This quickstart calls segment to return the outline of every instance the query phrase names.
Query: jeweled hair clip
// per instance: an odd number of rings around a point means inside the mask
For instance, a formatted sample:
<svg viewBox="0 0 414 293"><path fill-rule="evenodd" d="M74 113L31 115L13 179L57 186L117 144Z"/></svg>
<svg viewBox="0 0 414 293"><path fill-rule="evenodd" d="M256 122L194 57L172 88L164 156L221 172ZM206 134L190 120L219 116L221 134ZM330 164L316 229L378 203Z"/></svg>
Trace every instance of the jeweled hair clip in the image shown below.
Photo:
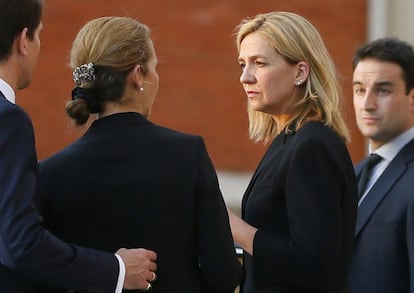
<svg viewBox="0 0 414 293"><path fill-rule="evenodd" d="M86 63L88 64L83 64L75 68L73 72L73 79L74 83L78 86L80 86L83 81L91 81L95 80L96 77L93 63Z"/></svg>

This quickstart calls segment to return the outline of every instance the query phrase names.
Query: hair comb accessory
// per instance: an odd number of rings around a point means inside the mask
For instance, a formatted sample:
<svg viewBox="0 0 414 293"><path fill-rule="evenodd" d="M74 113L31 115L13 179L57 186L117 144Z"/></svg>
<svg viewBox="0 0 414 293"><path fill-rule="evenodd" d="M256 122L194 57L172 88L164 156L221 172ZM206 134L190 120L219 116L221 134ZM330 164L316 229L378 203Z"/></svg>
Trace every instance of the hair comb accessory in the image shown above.
<svg viewBox="0 0 414 293"><path fill-rule="evenodd" d="M91 81L95 80L96 77L93 63L87 63L76 67L73 72L73 79L74 83L78 86L80 86L83 81Z"/></svg>

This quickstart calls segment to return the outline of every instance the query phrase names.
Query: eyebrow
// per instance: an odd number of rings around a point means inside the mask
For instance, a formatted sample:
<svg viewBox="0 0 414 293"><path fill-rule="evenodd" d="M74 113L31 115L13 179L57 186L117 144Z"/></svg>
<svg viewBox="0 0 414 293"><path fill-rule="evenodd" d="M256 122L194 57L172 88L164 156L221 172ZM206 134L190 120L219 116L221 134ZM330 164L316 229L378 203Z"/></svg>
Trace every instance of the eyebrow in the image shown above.
<svg viewBox="0 0 414 293"><path fill-rule="evenodd" d="M392 82L388 81L382 81L380 82L376 82L375 81L374 86L378 87L381 86L391 86L391 87L395 85ZM362 85L362 82L358 81L354 81L353 84L354 85Z"/></svg>
<svg viewBox="0 0 414 293"><path fill-rule="evenodd" d="M267 57L263 55L252 55L254 56L249 56L246 58L239 57L238 60L241 61L247 59L255 59L262 58L267 59Z"/></svg>
<svg viewBox="0 0 414 293"><path fill-rule="evenodd" d="M391 82L389 81L383 81L381 82L377 82L373 85L378 86L391 86L391 87L395 85Z"/></svg>

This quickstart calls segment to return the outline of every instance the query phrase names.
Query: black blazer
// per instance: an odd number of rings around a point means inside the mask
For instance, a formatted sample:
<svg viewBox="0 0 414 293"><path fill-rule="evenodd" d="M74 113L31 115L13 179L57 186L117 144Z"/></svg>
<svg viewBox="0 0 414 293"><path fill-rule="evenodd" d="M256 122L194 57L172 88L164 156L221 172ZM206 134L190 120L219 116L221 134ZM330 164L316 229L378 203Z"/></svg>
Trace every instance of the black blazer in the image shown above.
<svg viewBox="0 0 414 293"><path fill-rule="evenodd" d="M367 292L384 293L394 292L403 293L414 293L414 139L405 146L390 163L368 193L359 207L355 236L355 242L350 275L350 293L363 293ZM358 175L366 161L365 160L355 167Z"/></svg>
<svg viewBox="0 0 414 293"><path fill-rule="evenodd" d="M137 113L119 113L95 120L84 136L60 152L40 164L40 172L42 203L46 223L61 238L74 243L112 252L121 247L143 247L157 252L157 279L151 292L233 292L238 283L241 272L240 264L236 257L225 205L218 184L216 174L201 137L181 133L155 125Z"/></svg>
<svg viewBox="0 0 414 293"><path fill-rule="evenodd" d="M351 253L357 206L357 192L356 181L352 163L345 144L340 137L329 128L317 122L306 123L298 132L282 133L275 138L260 163L244 195L242 203L242 216L249 223L258 228L253 245L253 256L244 254L245 276L243 287L243 293L261 292L284 293L290 292L310 293L308 292L329 293L346 292L346 280Z"/></svg>
<svg viewBox="0 0 414 293"><path fill-rule="evenodd" d="M0 292L32 293L35 286L32 280L35 280L68 288L76 288L93 292L114 292L119 270L118 262L113 254L99 252L88 250L64 243L43 228L41 219L33 203L38 187L38 167L32 123L28 115L18 106L11 103L5 99L4 95L0 91L0 123L1 127L0 136Z"/></svg>

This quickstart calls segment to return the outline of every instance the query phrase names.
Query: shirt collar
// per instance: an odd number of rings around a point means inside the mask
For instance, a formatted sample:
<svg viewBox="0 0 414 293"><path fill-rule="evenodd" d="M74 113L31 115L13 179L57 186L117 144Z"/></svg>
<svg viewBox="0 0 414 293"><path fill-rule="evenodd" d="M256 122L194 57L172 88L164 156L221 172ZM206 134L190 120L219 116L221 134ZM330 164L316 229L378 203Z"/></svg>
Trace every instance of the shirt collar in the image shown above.
<svg viewBox="0 0 414 293"><path fill-rule="evenodd" d="M375 153L379 155L386 160L390 162L407 143L414 139L414 127L412 127L406 131L393 139L376 150ZM371 147L370 145L370 149L371 151Z"/></svg>
<svg viewBox="0 0 414 293"><path fill-rule="evenodd" d="M14 104L15 104L15 93L12 87L6 82L2 79L0 77L0 90L3 94L7 100Z"/></svg>

